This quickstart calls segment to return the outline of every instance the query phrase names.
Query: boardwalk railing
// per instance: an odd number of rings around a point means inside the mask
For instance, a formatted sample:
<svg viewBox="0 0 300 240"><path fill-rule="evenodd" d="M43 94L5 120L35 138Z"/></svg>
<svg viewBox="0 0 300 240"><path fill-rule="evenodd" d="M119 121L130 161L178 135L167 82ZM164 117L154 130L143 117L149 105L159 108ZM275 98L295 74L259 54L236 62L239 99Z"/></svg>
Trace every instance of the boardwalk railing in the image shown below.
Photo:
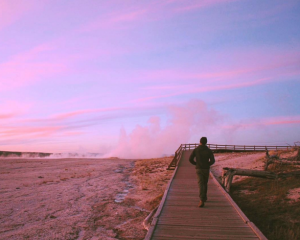
<svg viewBox="0 0 300 240"><path fill-rule="evenodd" d="M211 144L207 144L208 147L214 152L246 152L257 151L278 150L288 150L294 147L290 146L259 146L251 145L225 145ZM168 167L168 170L173 170L177 167L178 161L181 157L183 151L188 150L195 149L195 148L200 145L195 143L196 144L181 144L175 153L175 155L172 161Z"/></svg>

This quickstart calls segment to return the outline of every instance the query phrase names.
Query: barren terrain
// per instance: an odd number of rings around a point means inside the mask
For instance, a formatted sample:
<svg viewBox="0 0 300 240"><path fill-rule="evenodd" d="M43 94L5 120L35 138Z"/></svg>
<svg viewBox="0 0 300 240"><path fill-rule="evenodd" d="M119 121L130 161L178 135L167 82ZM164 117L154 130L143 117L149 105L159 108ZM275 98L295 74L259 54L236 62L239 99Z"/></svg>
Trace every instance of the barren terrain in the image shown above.
<svg viewBox="0 0 300 240"><path fill-rule="evenodd" d="M147 215L158 205L168 182L173 172L166 169L173 157L166 158L133 160L111 159L46 159L0 158L0 240L15 239L76 239L80 240L89 239L95 240L126 239L143 239L147 233L142 224ZM216 161L211 170L216 177L220 180L223 167L245 168L263 170L265 153L215 153ZM233 189L235 195L247 200L249 195L255 193L254 189L245 184L240 185L245 187L234 191L235 184L241 183L249 177L234 176ZM286 191L284 196L288 202L299 202L299 185L291 186L290 191Z"/></svg>
<svg viewBox="0 0 300 240"><path fill-rule="evenodd" d="M159 202L159 198L172 172L164 171L171 158L165 158L156 160L146 160L142 161L113 159L20 159L2 158L0 164L0 239L90 239L143 239L146 233L142 225L142 221ZM152 180L147 176L151 172L157 176ZM151 167L147 166L150 162Z"/></svg>

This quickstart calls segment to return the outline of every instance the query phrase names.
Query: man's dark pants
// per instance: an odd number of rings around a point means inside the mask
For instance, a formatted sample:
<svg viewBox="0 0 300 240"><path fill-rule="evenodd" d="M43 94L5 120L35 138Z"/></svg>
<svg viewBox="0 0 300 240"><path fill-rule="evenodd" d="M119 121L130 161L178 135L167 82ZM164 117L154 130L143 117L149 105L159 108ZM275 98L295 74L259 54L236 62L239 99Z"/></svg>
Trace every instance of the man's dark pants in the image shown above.
<svg viewBox="0 0 300 240"><path fill-rule="evenodd" d="M198 181L199 191L200 191L199 196L201 201L206 201L207 199L207 185L209 177L209 169L196 169L196 172Z"/></svg>

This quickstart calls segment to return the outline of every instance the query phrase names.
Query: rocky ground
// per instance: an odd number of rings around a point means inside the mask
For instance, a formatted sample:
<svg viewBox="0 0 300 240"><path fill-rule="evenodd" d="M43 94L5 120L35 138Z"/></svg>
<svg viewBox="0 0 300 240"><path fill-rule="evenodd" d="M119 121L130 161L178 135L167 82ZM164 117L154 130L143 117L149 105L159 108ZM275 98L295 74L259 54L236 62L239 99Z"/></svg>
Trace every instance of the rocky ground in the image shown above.
<svg viewBox="0 0 300 240"><path fill-rule="evenodd" d="M163 191L171 173L165 170L171 158L139 161L135 160L105 159L15 159L1 158L0 166L0 239L90 239L143 239L146 233L142 225L143 220L160 201L159 197ZM152 182L147 175L152 174L156 176Z"/></svg>

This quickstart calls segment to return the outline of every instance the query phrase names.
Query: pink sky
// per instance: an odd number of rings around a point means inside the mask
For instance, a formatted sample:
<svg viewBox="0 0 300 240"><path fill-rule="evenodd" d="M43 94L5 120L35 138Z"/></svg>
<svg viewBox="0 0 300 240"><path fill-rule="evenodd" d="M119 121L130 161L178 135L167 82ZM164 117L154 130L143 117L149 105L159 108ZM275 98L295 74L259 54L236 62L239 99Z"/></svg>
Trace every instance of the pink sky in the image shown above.
<svg viewBox="0 0 300 240"><path fill-rule="evenodd" d="M105 155L131 158L154 157L173 153L181 143L197 143L201 136L207 136L210 143L229 144L281 145L292 144L300 139L300 99L298 94L300 85L300 36L298 28L300 4L295 0L284 3L278 0L272 1L197 0L125 1L118 0L106 1L74 1L70 2L29 0L24 3L14 0L10 1L0 0L0 150L16 151L67 152L97 152Z"/></svg>

